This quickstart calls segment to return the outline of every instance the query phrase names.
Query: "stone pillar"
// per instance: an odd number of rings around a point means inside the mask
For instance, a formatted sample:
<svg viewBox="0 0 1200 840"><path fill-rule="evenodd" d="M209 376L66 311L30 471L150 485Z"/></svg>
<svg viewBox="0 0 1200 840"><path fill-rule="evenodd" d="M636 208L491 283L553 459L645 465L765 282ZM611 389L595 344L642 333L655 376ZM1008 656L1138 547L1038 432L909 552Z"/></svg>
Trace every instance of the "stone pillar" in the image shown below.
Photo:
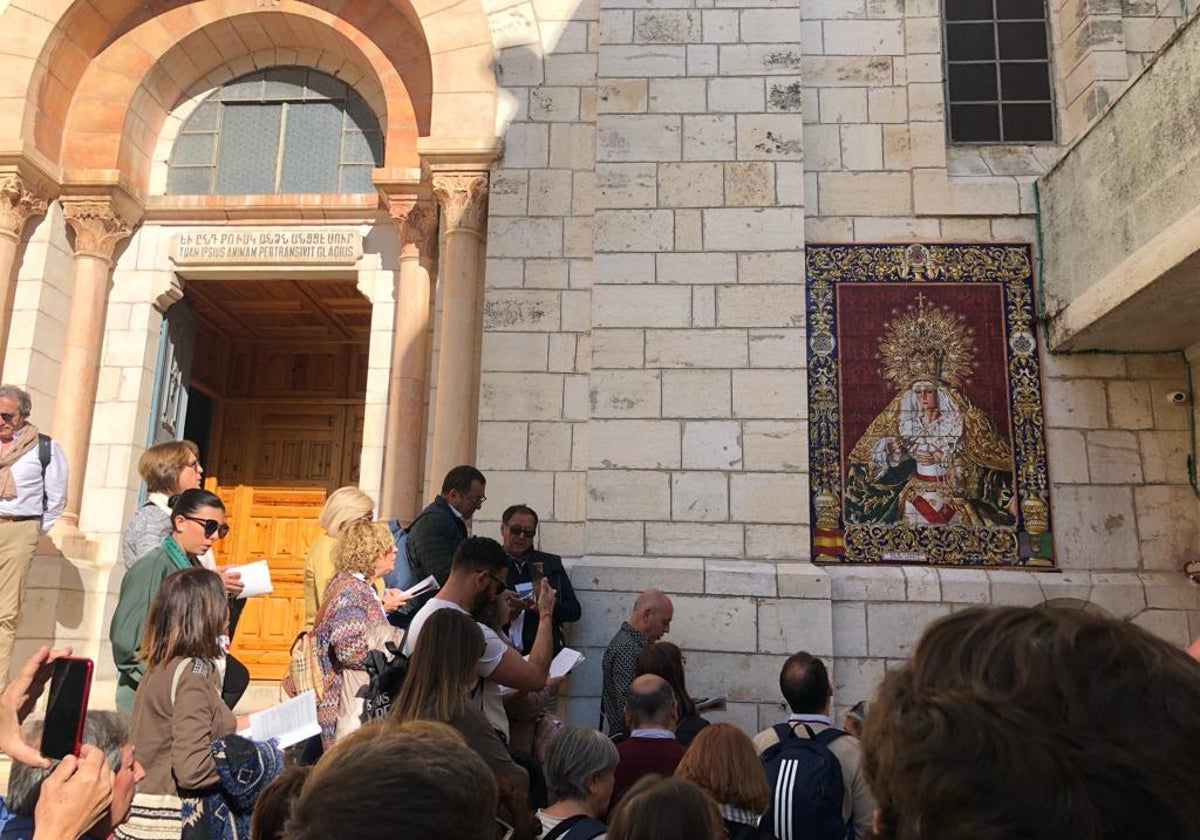
<svg viewBox="0 0 1200 840"><path fill-rule="evenodd" d="M395 309L380 511L381 516L395 516L408 523L420 511L425 441L425 402L427 387L431 286L437 239L437 210L434 202L411 195L387 195L388 211L396 226L401 246L395 293Z"/></svg>
<svg viewBox="0 0 1200 840"><path fill-rule="evenodd" d="M442 291L440 333L435 404L431 480L438 488L445 473L454 466L473 461L478 409L478 360L481 336L482 263L488 187L487 171L460 169L433 173L433 191L441 208L444 249L440 259Z"/></svg>
<svg viewBox="0 0 1200 840"><path fill-rule="evenodd" d="M44 215L47 207L46 199L32 191L29 184L18 174L10 173L0 178L0 371L2 371L7 347L16 283L16 259L25 226L30 218Z"/></svg>
<svg viewBox="0 0 1200 840"><path fill-rule="evenodd" d="M122 207L109 195L62 199L65 221L74 235L74 281L59 377L53 435L64 450L69 466L68 497L62 520L68 530L77 530L95 402L114 252L118 245L131 234L137 219L136 211Z"/></svg>

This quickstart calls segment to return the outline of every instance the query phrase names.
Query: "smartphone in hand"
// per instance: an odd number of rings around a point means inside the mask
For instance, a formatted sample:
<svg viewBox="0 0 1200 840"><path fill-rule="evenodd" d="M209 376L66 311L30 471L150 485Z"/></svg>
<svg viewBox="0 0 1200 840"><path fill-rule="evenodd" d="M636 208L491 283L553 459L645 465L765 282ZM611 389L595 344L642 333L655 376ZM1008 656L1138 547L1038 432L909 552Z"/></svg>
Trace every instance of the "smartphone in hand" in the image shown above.
<svg viewBox="0 0 1200 840"><path fill-rule="evenodd" d="M56 760L63 759L67 754L79 755L81 748L93 672L93 663L90 659L82 658L63 657L53 661L49 666L53 668L40 750L45 757Z"/></svg>

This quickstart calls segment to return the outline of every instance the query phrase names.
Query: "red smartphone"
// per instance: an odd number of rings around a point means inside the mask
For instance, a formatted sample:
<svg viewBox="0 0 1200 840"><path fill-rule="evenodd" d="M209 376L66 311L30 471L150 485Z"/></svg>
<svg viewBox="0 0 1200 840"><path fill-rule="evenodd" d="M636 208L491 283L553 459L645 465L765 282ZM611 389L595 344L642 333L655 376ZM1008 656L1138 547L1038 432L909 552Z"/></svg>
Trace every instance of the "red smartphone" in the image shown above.
<svg viewBox="0 0 1200 840"><path fill-rule="evenodd" d="M90 659L82 658L62 657L50 663L53 670L40 749L43 755L51 759L63 759L67 754L79 755L81 749L93 671L93 663Z"/></svg>

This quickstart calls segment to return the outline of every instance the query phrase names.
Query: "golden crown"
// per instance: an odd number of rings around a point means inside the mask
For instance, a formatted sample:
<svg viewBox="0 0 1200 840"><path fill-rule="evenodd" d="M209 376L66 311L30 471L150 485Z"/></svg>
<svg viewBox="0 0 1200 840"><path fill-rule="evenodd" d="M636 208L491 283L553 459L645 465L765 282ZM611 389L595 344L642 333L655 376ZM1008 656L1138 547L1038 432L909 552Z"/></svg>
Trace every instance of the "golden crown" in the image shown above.
<svg viewBox="0 0 1200 840"><path fill-rule="evenodd" d="M894 318L885 324L876 359L880 362L879 374L898 388L904 388L917 381L924 380L960 386L968 382L974 366L974 331L966 325L965 317L945 307L928 303L924 295L918 292L915 305L909 304L902 313L893 309Z"/></svg>

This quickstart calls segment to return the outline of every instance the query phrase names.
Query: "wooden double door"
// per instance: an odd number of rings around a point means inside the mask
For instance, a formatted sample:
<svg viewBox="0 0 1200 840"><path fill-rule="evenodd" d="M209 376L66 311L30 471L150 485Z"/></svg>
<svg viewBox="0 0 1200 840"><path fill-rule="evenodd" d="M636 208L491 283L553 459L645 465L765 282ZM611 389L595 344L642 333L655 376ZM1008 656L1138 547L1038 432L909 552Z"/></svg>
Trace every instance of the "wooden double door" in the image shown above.
<svg viewBox="0 0 1200 840"><path fill-rule="evenodd" d="M303 569L306 552L321 530L317 520L328 494L340 486L358 484L363 432L370 306L350 283L287 281L246 283L189 282L186 297L194 311L194 337L189 362L180 366L187 381L186 436L200 444L208 486L223 499L231 532L214 546L218 563L237 566L265 558L272 574L273 593L247 599L234 638L233 653L248 666L253 679L278 680L286 667L291 643L304 621Z"/></svg>

